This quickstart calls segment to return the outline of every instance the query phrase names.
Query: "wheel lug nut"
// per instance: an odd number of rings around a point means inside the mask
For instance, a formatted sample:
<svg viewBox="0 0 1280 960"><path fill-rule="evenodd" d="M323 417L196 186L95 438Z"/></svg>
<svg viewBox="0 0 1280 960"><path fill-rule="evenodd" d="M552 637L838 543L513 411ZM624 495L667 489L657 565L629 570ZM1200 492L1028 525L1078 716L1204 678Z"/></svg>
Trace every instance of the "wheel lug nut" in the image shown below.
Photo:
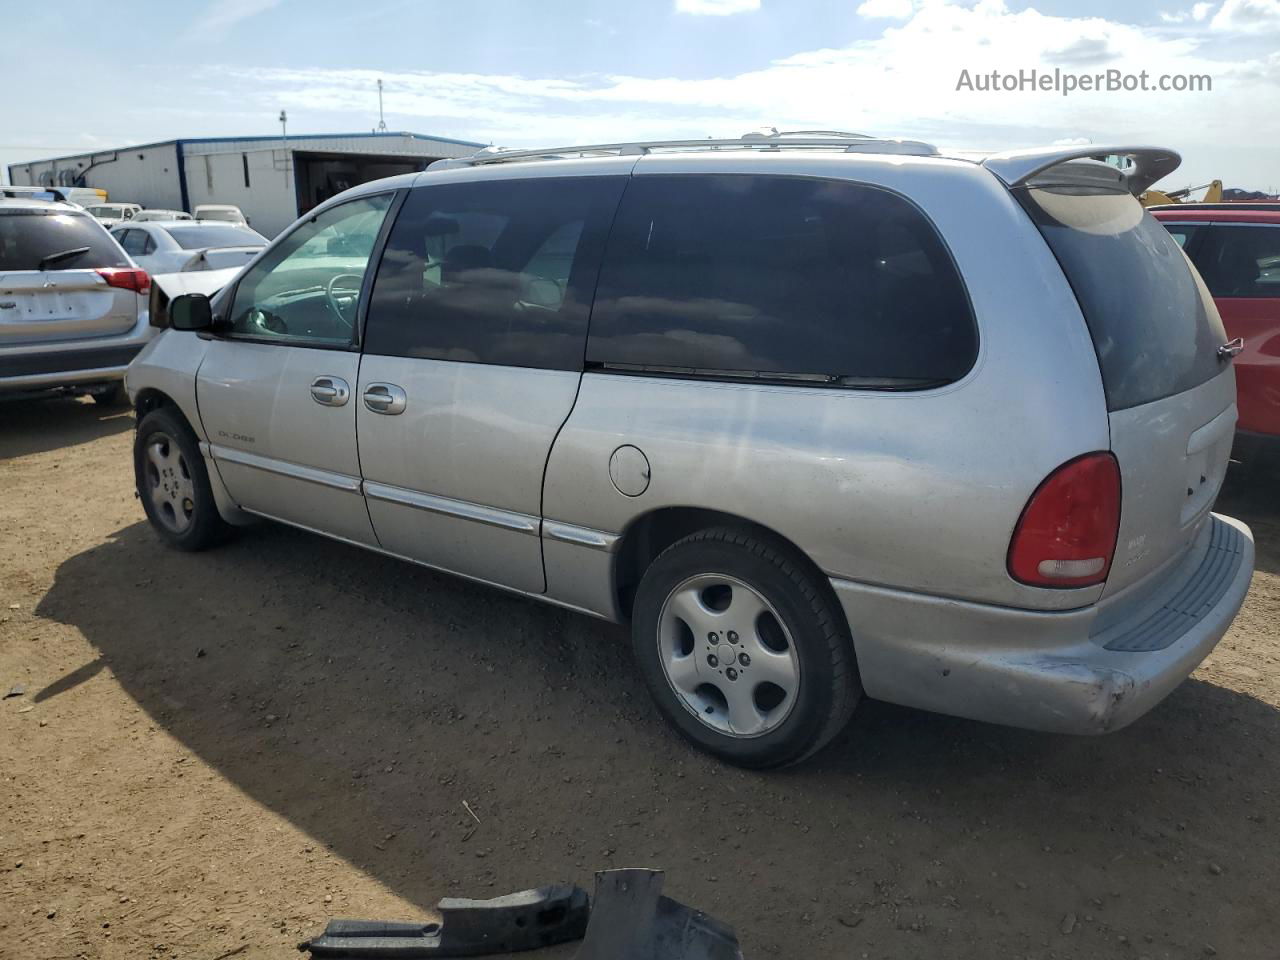
<svg viewBox="0 0 1280 960"><path fill-rule="evenodd" d="M727 634L727 638L730 644L737 644L739 638L737 633L731 629Z"/></svg>
<svg viewBox="0 0 1280 960"><path fill-rule="evenodd" d="M747 653L743 652L738 655L739 664L743 667L748 667L751 661L750 657Z"/></svg>
<svg viewBox="0 0 1280 960"><path fill-rule="evenodd" d="M726 677L731 681L737 680L738 674L736 669L732 667L728 667L725 672Z"/></svg>
<svg viewBox="0 0 1280 960"><path fill-rule="evenodd" d="M713 631L708 634L708 641L715 644L718 640L717 634Z"/></svg>
<svg viewBox="0 0 1280 960"><path fill-rule="evenodd" d="M719 661L718 657L714 654L709 654L707 658L707 662L710 667L715 668L719 666Z"/></svg>

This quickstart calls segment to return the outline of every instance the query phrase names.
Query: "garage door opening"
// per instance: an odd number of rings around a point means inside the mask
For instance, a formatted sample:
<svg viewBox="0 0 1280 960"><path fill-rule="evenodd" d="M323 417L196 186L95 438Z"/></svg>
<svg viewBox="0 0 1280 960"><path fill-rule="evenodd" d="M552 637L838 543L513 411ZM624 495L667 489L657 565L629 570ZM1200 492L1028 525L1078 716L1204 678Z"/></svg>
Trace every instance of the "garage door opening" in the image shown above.
<svg viewBox="0 0 1280 960"><path fill-rule="evenodd" d="M411 158L344 154L295 152L293 156L298 207L298 214L301 215L333 196L355 185L391 176L422 171L436 158Z"/></svg>

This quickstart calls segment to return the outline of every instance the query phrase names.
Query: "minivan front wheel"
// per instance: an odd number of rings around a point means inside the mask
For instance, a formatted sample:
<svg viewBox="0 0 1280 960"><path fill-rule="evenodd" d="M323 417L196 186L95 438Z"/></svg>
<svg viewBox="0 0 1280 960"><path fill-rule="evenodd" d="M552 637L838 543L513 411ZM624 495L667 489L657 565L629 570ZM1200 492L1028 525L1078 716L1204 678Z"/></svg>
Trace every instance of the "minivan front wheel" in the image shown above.
<svg viewBox="0 0 1280 960"><path fill-rule="evenodd" d="M194 434L184 420L169 408L161 407L143 417L137 428L134 450L135 477L137 492L152 526L169 545L185 551L201 550L222 540L230 528L218 513L207 472Z"/></svg>
<svg viewBox="0 0 1280 960"><path fill-rule="evenodd" d="M841 730L861 695L852 648L843 615L821 583L785 545L746 529L720 528L695 533L668 548L649 566L638 589L633 616L633 648L651 693L661 712L689 741L728 762L747 767L771 767L797 762L817 751Z"/></svg>

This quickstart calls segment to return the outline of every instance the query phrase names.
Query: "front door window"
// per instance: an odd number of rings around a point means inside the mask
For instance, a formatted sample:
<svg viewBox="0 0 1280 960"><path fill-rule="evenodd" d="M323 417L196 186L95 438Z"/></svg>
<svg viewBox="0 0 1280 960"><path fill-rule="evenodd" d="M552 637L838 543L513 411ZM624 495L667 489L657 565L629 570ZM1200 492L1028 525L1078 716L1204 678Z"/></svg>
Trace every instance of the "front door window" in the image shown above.
<svg viewBox="0 0 1280 960"><path fill-rule="evenodd" d="M309 219L259 261L238 284L232 308L227 336L319 346L347 347L358 343L357 315L365 272L393 195L381 194L344 202Z"/></svg>

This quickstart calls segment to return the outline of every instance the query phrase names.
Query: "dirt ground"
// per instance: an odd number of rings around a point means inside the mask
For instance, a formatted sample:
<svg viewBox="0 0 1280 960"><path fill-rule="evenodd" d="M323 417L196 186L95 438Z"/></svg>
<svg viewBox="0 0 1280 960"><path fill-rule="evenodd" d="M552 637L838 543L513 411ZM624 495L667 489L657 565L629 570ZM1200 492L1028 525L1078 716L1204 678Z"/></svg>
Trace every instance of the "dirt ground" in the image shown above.
<svg viewBox="0 0 1280 960"><path fill-rule="evenodd" d="M0 702L0 958L286 958L329 917L420 918L443 895L487 897L565 878L590 888L594 870L627 865L665 868L668 893L736 926L747 958L1280 957L1280 503L1275 482L1234 474L1218 507L1254 526L1259 566L1242 615L1213 656L1159 708L1127 730L1097 740L1033 734L867 702L835 745L798 770L757 774L728 769L690 750L665 728L638 682L621 629L269 524L211 553L185 556L160 546L131 491L131 415L71 400L0 407L0 694L21 683L26 692Z"/></svg>

